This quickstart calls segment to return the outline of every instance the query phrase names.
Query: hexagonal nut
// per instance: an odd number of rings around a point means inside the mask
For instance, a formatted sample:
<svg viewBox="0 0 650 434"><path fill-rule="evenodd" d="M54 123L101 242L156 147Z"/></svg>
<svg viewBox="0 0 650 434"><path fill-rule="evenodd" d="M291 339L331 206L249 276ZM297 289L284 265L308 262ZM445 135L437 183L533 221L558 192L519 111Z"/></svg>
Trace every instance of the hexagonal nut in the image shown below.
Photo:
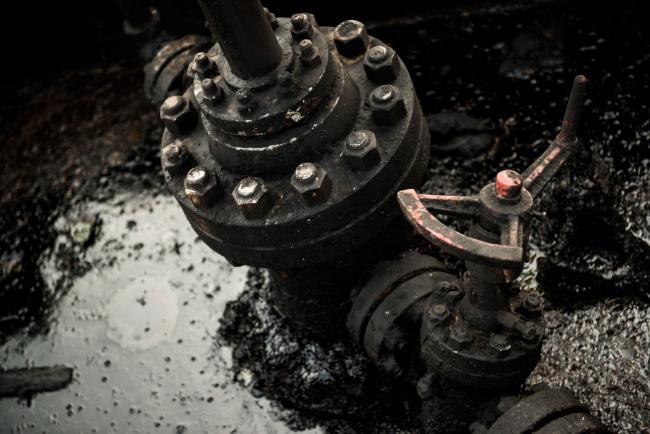
<svg viewBox="0 0 650 434"><path fill-rule="evenodd" d="M243 178L233 189L232 195L237 205L247 219L260 219L267 215L270 210L274 205L275 201L273 195L268 187L264 183L262 179L254 177Z"/></svg>
<svg viewBox="0 0 650 434"><path fill-rule="evenodd" d="M450 313L446 305L438 303L430 305L427 309L427 316L431 323L436 324L442 324L450 318Z"/></svg>
<svg viewBox="0 0 650 434"><path fill-rule="evenodd" d="M333 38L338 52L343 56L349 58L354 58L363 55L366 51L369 44L369 36L368 36L365 24L355 20L346 20L335 27L333 34Z"/></svg>
<svg viewBox="0 0 650 434"><path fill-rule="evenodd" d="M399 60L394 50L388 47L381 45L376 45L368 50L364 58L364 69L369 80L378 84L384 84L394 81L398 76L401 68Z"/></svg>
<svg viewBox="0 0 650 434"><path fill-rule="evenodd" d="M369 100L369 104L372 111L373 120L378 124L385 125L393 125L406 116L407 112L406 106L403 98L398 88L392 85L383 85L376 88L371 94Z"/></svg>
<svg viewBox="0 0 650 434"><path fill-rule="evenodd" d="M164 171L172 175L178 175L176 174L186 173L189 168L191 161L191 159L186 147L182 141L177 139L163 147L161 151L161 164Z"/></svg>
<svg viewBox="0 0 650 434"><path fill-rule="evenodd" d="M222 194L223 190L220 182L216 174L211 172L201 166L193 168L187 173L184 184L185 194L196 207L201 208L210 208Z"/></svg>
<svg viewBox="0 0 650 434"><path fill-rule="evenodd" d="M340 156L352 167L361 170L369 170L377 165L381 160L381 153L374 132L365 130L359 130L351 133L346 140L344 144L344 149Z"/></svg>
<svg viewBox="0 0 650 434"><path fill-rule="evenodd" d="M461 324L456 324L451 327L450 331L449 340L449 344L453 349L459 350L468 348L473 341L473 337L469 329L465 325Z"/></svg>
<svg viewBox="0 0 650 434"><path fill-rule="evenodd" d="M292 15L290 19L292 24L291 34L294 40L299 41L306 39L310 39L313 37L314 31L315 20L312 14L306 13L297 13Z"/></svg>
<svg viewBox="0 0 650 434"><path fill-rule="evenodd" d="M216 83L213 79L208 78L201 81L201 86L203 93L202 101L209 107L216 107L224 98L224 92L221 86Z"/></svg>
<svg viewBox="0 0 650 434"><path fill-rule="evenodd" d="M538 316L542 314L544 302L542 297L537 292L533 292L521 291L519 297L521 302L521 306L525 313L534 316Z"/></svg>
<svg viewBox="0 0 650 434"><path fill-rule="evenodd" d="M186 134L195 128L198 120L198 114L192 104L185 98L181 96L170 96L163 103L160 110L160 118L166 128L172 133L176 135L181 135Z"/></svg>
<svg viewBox="0 0 650 434"><path fill-rule="evenodd" d="M306 204L310 206L314 206L325 202L329 197L332 187L331 181L325 169L313 163L301 163L295 170L290 182L293 188L299 193Z"/></svg>
<svg viewBox="0 0 650 434"><path fill-rule="evenodd" d="M505 357L510 352L511 348L511 344L506 336L502 334L492 334L490 338L489 345L490 351L498 357Z"/></svg>

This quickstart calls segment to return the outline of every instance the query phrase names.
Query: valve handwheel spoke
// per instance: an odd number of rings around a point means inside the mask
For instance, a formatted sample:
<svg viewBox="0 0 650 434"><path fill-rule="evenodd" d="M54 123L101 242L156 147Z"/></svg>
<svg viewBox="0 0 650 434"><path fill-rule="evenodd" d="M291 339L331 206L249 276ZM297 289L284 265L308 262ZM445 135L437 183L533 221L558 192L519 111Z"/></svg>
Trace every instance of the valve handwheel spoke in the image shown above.
<svg viewBox="0 0 650 434"><path fill-rule="evenodd" d="M524 223L533 204L524 202L534 199L543 189L572 153L578 143L576 132L584 98L587 79L580 75L575 78L559 134L545 152L521 175L511 170L504 170L498 173L494 184L488 184L480 196L454 196L419 194L413 189L398 192L398 201L406 218L423 237L444 251L467 261L489 266L516 269L522 266L524 258ZM433 215L430 211L440 214L489 221L490 226L499 228L500 244L467 236L446 225Z"/></svg>
<svg viewBox="0 0 650 434"><path fill-rule="evenodd" d="M412 189L398 192L398 201L407 219L423 237L446 252L465 260L476 262L485 262L506 268L516 268L523 260L523 250L520 245L504 245L496 244L470 237L461 233L446 225L429 212L422 199L427 200L427 195L419 195ZM475 200L474 196L467 197L447 196L447 198L455 198L456 202L441 200L444 196L438 196L430 203L434 203L433 208L443 213L461 215L465 217L474 217L477 213L479 204ZM470 214L458 212L456 208L450 207L451 203L464 205L476 203L477 210ZM470 212L467 208L461 212Z"/></svg>

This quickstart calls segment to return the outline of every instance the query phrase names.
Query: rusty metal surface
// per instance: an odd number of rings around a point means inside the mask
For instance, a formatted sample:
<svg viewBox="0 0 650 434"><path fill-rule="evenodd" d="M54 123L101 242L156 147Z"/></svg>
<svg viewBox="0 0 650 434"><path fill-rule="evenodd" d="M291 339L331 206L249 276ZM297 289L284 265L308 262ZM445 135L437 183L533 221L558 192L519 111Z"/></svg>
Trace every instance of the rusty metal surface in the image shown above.
<svg viewBox="0 0 650 434"><path fill-rule="evenodd" d="M581 75L575 79L560 132L544 154L527 169L524 176L510 170L499 172L495 182L484 187L479 195L466 197L425 195L421 197L413 190L398 192L398 200L407 220L427 240L444 251L464 260L468 271L455 285L460 295L451 298L443 291L433 292L421 329L421 356L429 371L435 373L439 381L449 381L466 387L492 391L514 387L523 382L533 369L539 358L543 328L540 315L543 301L539 295L520 292L511 284L523 268L531 213L535 197L563 164L577 142L576 135L577 123L584 98L586 79ZM465 235L438 220L426 207L438 213L453 215L473 219L469 235Z"/></svg>
<svg viewBox="0 0 650 434"><path fill-rule="evenodd" d="M468 261L490 266L511 269L521 268L524 258L524 223L532 206L532 202L571 154L577 142L576 133L585 93L587 79L581 75L575 78L560 131L555 140L537 160L525 170L521 177L514 171L503 171L498 173L496 183L485 186L480 196L462 197L451 197L427 195L421 197L413 190L406 190L398 193L398 200L406 218L422 236L435 245L448 253ZM481 217L481 224L488 228L495 227L499 228L501 243L497 244L466 236L441 222L427 210L432 209L439 213L457 215L470 218ZM509 187L512 191L513 197L507 197Z"/></svg>
<svg viewBox="0 0 650 434"><path fill-rule="evenodd" d="M429 157L429 136L410 76L403 63L395 56L396 72L384 97L373 109L367 104L379 87L368 79L362 54L371 46L383 45L382 41L368 36L362 23L355 21L346 22L345 29L364 29L345 35L345 56L338 51L337 35L329 27L320 27L310 14L297 14L290 18L272 18L272 26L264 22L264 40L272 40L283 53L271 62L262 61L252 49L243 49L241 44L252 44L265 51L250 35L221 22L230 20L213 14L218 2L207 13L219 42L189 66L195 83L183 94L190 112L202 113L198 123L188 113L188 127L177 128L173 117L167 116L168 127L162 139L162 147L180 138L192 165L205 167L218 178L225 192L231 192L243 178L257 177L273 198L273 205L254 218L242 212L237 201L226 193L208 206L196 206L185 195L183 174L165 173L167 184L178 200L194 229L207 244L236 264L247 264L285 270L331 261L373 239L399 214L393 195L401 188L418 185ZM380 152L373 164L361 170L341 155L348 145L350 133L367 130L374 133ZM307 190L293 182L302 163L315 164L327 183ZM243 73L244 64L267 63L262 74ZM206 79L218 86L219 101L207 98L203 86L214 87ZM378 124L373 117L377 110L382 111L382 121ZM243 8L261 10L248 1ZM243 10L234 9L228 13L239 16ZM345 57L355 50L361 50L356 57ZM301 49L302 40L311 41ZM239 61L232 56L238 50Z"/></svg>

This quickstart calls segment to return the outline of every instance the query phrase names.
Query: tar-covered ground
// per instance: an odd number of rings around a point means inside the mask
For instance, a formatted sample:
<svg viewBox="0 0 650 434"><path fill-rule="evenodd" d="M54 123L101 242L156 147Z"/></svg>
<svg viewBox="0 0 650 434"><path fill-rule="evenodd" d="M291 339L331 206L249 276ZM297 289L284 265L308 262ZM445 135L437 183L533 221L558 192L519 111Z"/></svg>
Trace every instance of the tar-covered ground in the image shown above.
<svg viewBox="0 0 650 434"><path fill-rule="evenodd" d="M123 55L129 42L116 34L102 42L114 48L88 64L68 66L39 79L2 85L8 92L0 111L1 173L4 186L0 193L0 367L6 368L63 364L74 368L74 381L61 391L0 400L0 432L284 432L307 429L317 431L417 431L421 428L408 399L376 386L369 362L346 343L321 345L294 334L266 302L266 275L262 271L233 267L198 241L166 189L159 169L158 142L161 132L155 112L143 96L141 63L137 55ZM416 14L372 11L367 20L361 9L351 16L343 8L321 15L319 22L327 26L350 17L366 21L372 34L393 46L409 67L433 135L433 156L423 191L450 194L474 194L502 168L522 170L540 154L557 132L572 79L579 72L589 77L588 99L579 133L583 145L545 192L531 232L531 261L521 278L521 284L544 292L547 332L542 358L528 382L569 387L615 432L650 432L650 197L649 41L640 6L620 2L596 6L568 2L540 2L533 5L452 8ZM414 236L411 248L440 255ZM278 15L295 12L285 6Z"/></svg>

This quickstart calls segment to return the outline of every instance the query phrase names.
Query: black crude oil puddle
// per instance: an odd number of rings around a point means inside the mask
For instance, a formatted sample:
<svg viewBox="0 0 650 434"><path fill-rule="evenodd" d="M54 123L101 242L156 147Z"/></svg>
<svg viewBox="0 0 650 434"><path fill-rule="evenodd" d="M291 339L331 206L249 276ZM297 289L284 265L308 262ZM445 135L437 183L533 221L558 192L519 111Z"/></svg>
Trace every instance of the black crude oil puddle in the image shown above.
<svg viewBox="0 0 650 434"><path fill-rule="evenodd" d="M97 215L102 223L94 245L85 250L83 260L92 265L87 273L73 281L70 289L55 309L49 333L37 337L16 336L7 341L0 350L0 365L6 368L63 364L74 368L74 381L61 391L34 395L30 401L10 398L0 400L0 432L46 432L50 433L95 432L168 432L290 432L267 400L256 398L231 378L231 349L215 343L215 333L226 302L236 298L244 288L248 267L233 268L226 261L199 242L173 199L145 192L141 195L123 194L108 202L90 202L73 211L85 215ZM51 288L61 276L53 258L47 258L40 269ZM85 229L63 217L55 225L62 230L72 230L77 237L82 236ZM56 243L65 243L68 238L61 235Z"/></svg>

